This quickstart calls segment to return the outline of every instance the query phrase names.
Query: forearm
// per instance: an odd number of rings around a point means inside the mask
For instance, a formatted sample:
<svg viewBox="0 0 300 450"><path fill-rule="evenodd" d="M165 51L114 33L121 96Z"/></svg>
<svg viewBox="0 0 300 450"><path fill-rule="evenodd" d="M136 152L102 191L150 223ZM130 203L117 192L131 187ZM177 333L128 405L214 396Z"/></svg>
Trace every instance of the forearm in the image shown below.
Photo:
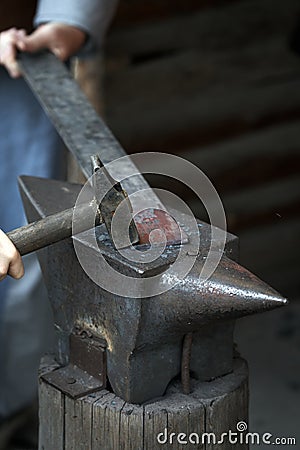
<svg viewBox="0 0 300 450"><path fill-rule="evenodd" d="M118 2L118 0L84 0L84 2L81 0L39 0L36 14L34 22L36 26L49 22L59 22L71 25L83 30L86 33L90 40L88 48L101 48L103 44L107 29L111 21Z"/></svg>

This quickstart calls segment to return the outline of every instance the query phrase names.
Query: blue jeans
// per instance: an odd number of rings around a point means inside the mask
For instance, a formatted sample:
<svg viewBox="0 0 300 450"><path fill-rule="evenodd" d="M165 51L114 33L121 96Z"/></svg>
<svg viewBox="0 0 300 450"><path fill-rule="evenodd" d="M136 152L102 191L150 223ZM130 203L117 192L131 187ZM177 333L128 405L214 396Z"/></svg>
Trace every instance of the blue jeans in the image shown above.
<svg viewBox="0 0 300 450"><path fill-rule="evenodd" d="M22 280L16 281L9 278L0 283L0 417L6 416L29 404L36 394L38 364L41 354L46 351L53 339L52 319L45 288L43 284L40 270L35 255L24 257L26 275ZM50 178L58 178L62 159L61 142L53 127L23 79L12 80L4 69L0 67L0 228L6 232L21 226L26 222L16 178L22 174Z"/></svg>

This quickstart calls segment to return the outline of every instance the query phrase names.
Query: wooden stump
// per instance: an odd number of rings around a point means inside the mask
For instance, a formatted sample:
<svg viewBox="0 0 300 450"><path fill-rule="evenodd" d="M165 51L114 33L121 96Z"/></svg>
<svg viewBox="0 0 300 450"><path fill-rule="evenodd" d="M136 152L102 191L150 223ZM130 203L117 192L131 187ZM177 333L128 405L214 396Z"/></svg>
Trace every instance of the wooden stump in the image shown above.
<svg viewBox="0 0 300 450"><path fill-rule="evenodd" d="M67 396L40 378L40 425L39 450L157 450L161 448L170 449L232 449L232 444L225 438L222 444L214 444L213 432L217 443L222 434L230 431L237 432L237 423L241 421L248 423L248 370L245 361L239 358L235 360L234 369L232 373L209 382L191 381L191 394L183 395L181 384L177 381L171 384L164 396L142 405L129 404L105 389L75 400ZM239 443L237 449L247 449L248 445Z"/></svg>

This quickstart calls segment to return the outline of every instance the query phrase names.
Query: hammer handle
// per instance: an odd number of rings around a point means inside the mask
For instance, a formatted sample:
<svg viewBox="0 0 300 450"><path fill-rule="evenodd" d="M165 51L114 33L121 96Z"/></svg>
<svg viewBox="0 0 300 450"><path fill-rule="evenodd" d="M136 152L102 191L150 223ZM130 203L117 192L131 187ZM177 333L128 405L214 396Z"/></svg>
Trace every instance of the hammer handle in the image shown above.
<svg viewBox="0 0 300 450"><path fill-rule="evenodd" d="M72 226L74 207L52 215L51 215L32 223L14 230L7 234L16 247L19 252L22 256L38 250L72 236ZM76 207L82 210L79 214L82 219L80 223L80 228L77 233L85 231L91 228L90 213L91 215L91 205L81 205ZM98 212L95 218L95 226L98 225L103 222Z"/></svg>

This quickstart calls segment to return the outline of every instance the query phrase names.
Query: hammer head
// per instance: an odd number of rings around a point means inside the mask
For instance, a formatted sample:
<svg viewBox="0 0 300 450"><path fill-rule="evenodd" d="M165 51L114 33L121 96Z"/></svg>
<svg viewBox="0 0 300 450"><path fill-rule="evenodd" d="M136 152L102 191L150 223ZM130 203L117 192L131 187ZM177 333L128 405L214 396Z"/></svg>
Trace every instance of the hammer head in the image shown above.
<svg viewBox="0 0 300 450"><path fill-rule="evenodd" d="M93 174L92 181L95 194L95 198L103 220L106 226L108 232L112 239L112 241L117 249L125 248L135 243L139 242L139 238L138 231L132 217L132 207L126 191L122 187L120 183L111 176L98 156L99 155L92 155L91 159ZM122 218L122 222L115 232L113 237L112 226L113 218L118 208Z"/></svg>
<svg viewBox="0 0 300 450"><path fill-rule="evenodd" d="M170 213L161 209L151 207L138 212L133 217L133 208L127 193L118 181L114 179L101 161L98 155L93 155L91 158L93 174L92 181L96 201L107 230L116 249L122 249L128 247L133 244L148 245L174 245L188 242L187 236Z"/></svg>

